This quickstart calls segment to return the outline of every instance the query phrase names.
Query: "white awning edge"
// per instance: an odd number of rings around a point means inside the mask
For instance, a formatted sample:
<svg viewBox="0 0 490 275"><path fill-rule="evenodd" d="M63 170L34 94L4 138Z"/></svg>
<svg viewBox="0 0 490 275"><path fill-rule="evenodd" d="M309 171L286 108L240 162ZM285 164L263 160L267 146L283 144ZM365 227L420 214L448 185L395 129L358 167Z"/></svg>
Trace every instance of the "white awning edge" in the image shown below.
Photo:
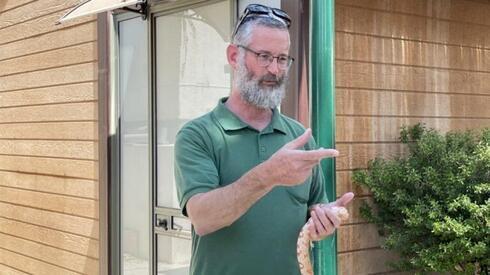
<svg viewBox="0 0 490 275"><path fill-rule="evenodd" d="M69 11L58 20L55 24L59 24L69 20L83 16L101 13L101 12L110 11L138 4L146 3L146 0L86 0L79 4Z"/></svg>

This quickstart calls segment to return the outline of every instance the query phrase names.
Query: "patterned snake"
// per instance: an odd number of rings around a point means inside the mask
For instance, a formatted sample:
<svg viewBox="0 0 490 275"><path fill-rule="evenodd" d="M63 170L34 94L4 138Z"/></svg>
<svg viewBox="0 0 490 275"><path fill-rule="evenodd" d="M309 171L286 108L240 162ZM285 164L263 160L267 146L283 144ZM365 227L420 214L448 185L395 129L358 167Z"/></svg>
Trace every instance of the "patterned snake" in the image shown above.
<svg viewBox="0 0 490 275"><path fill-rule="evenodd" d="M297 243L297 256L300 269L301 275L313 275L313 270L311 262L309 253L311 240L309 232L309 225L311 221L311 217L303 227L299 235ZM332 207L332 209L336 215L340 219L338 220L344 221L348 219L349 215L347 210L343 207Z"/></svg>

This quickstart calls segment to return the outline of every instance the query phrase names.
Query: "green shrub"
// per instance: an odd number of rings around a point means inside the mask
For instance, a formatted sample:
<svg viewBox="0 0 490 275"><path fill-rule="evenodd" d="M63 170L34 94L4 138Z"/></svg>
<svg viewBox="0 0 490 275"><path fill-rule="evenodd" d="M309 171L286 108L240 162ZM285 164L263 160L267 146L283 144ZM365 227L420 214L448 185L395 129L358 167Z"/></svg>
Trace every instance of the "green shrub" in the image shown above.
<svg viewBox="0 0 490 275"><path fill-rule="evenodd" d="M375 159L369 162L367 170L354 171L354 182L368 187L373 194L374 208L364 204L361 208L361 215L378 226L379 232L383 239L383 247L398 252L401 259L390 264L398 270L405 271L416 270L420 273L431 272L447 272L461 274L489 274L490 264L490 128L479 132L454 132L443 135L419 124L409 128L403 127L400 139L409 148L407 156L391 160Z"/></svg>

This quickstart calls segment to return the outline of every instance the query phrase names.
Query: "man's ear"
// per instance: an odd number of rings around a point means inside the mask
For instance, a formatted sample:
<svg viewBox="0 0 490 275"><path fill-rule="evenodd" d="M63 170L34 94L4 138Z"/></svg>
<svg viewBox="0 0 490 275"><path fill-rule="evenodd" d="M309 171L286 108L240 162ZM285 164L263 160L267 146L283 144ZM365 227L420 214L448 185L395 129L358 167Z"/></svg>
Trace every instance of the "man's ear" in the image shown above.
<svg viewBox="0 0 490 275"><path fill-rule="evenodd" d="M227 58L228 62L233 69L237 69L236 68L238 61L238 48L236 45L230 44L227 48Z"/></svg>

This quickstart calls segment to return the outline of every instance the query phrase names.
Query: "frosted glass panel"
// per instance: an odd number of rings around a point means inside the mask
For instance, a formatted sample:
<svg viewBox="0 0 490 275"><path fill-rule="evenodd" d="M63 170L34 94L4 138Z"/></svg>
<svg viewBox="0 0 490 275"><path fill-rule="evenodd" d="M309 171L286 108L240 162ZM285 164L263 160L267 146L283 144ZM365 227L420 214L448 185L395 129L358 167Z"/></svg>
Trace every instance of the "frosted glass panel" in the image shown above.
<svg viewBox="0 0 490 275"><path fill-rule="evenodd" d="M150 219L149 171L148 118L148 77L146 23L139 18L119 22L119 83L120 113L121 179L121 226L122 274L127 275L149 275Z"/></svg>
<svg viewBox="0 0 490 275"><path fill-rule="evenodd" d="M189 275L189 266L191 254L191 240L185 239L176 238L164 235L158 235L157 240L158 254L157 271L157 275Z"/></svg>
<svg viewBox="0 0 490 275"><path fill-rule="evenodd" d="M175 135L184 123L213 109L220 98L229 94L230 88L230 72L226 59L226 48L229 44L230 22L230 1L223 1L214 4L193 8L156 18L156 46L157 110L158 190L158 206L179 208L174 182L173 169L173 155Z"/></svg>

